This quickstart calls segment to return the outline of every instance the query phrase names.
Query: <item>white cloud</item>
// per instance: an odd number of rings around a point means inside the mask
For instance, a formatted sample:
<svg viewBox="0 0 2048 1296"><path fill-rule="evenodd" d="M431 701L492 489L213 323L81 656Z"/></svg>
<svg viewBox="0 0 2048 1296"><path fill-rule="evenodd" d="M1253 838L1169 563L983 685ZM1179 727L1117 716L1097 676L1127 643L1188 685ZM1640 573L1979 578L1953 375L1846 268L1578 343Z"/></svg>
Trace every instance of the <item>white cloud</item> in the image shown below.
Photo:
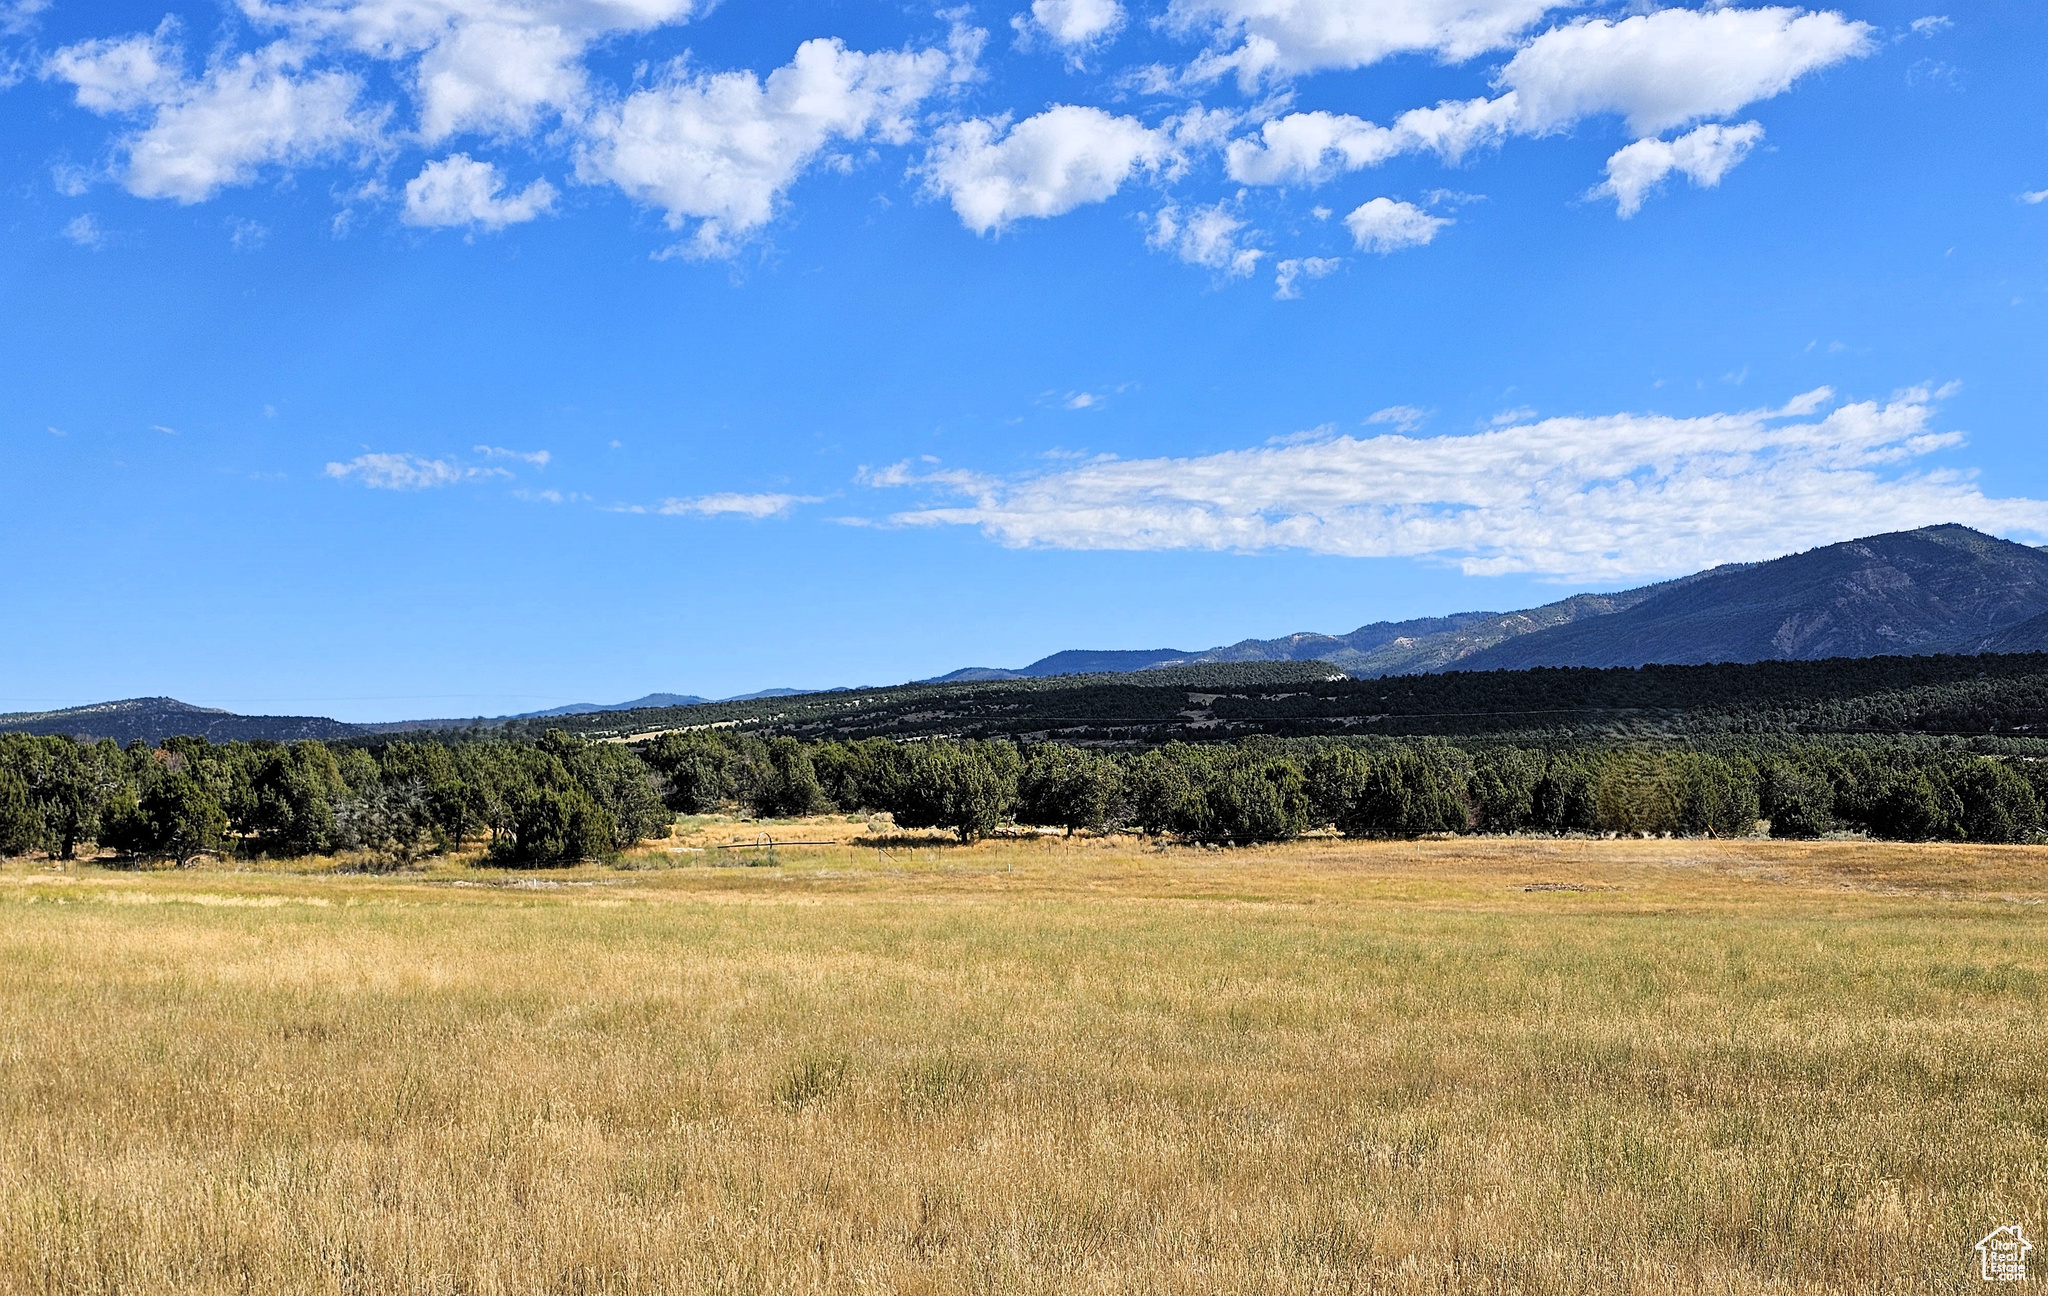
<svg viewBox="0 0 2048 1296"><path fill-rule="evenodd" d="M1955 520L2000 531L2048 537L2048 500L1985 497L1972 472L1914 466L1924 455L1963 444L1960 434L1931 432L1934 395L1914 389L1885 404L1863 401L1811 418L1830 397L1819 392L1785 407L1685 418L1637 414L1560 418L1465 436L1340 438L1187 458L1099 462L1005 483L962 473L951 485L971 498L965 505L921 507L894 515L898 525L973 525L1004 545L1120 550L1293 548L1348 557L1435 557L1475 574L1532 573L1563 579L1625 579L1686 571L1725 561L1758 559L1855 535Z"/></svg>
<svg viewBox="0 0 2048 1296"><path fill-rule="evenodd" d="M1375 165L1402 151L1396 131L1358 118L1319 110L1288 115L1263 122L1258 136L1232 140L1225 149L1226 170L1231 179L1243 184L1319 183L1342 171L1351 171Z"/></svg>
<svg viewBox="0 0 2048 1296"><path fill-rule="evenodd" d="M509 477L503 469L480 468L445 459L430 459L403 453L367 453L345 463L329 462L325 467L325 476L341 480L353 479L370 488L407 491L435 488L484 477Z"/></svg>
<svg viewBox="0 0 2048 1296"><path fill-rule="evenodd" d="M692 498L673 498L664 501L656 511L665 515L690 515L705 516L734 515L760 519L784 516L796 504L821 502L821 497L774 493L744 494L727 492Z"/></svg>
<svg viewBox="0 0 2048 1296"><path fill-rule="evenodd" d="M117 143L126 160L121 176L129 191L141 197L169 197L188 204L206 199L223 187L250 183L264 165L300 165L333 156L349 148L371 149L380 141L382 114L356 108L361 86L355 75L340 71L305 72L307 50L284 41L211 65L197 80L184 77L181 54L170 41L168 23L152 35L80 43L60 49L47 63L48 74L73 84L79 105L100 113L149 114L149 123Z"/></svg>
<svg viewBox="0 0 2048 1296"><path fill-rule="evenodd" d="M1430 244L1443 227L1453 223L1450 218L1436 217L1409 203L1379 197L1368 201L1351 212L1343 221L1360 249L1385 255L1394 251Z"/></svg>
<svg viewBox="0 0 2048 1296"><path fill-rule="evenodd" d="M1360 68L1401 53L1429 53L1453 63L1506 45L1558 5L1557 0L1173 0L1168 21L1183 30L1206 32L1219 48L1200 58L1190 72L1198 78L1212 78L1233 71L1247 91L1264 81L1326 69Z"/></svg>
<svg viewBox="0 0 2048 1296"><path fill-rule="evenodd" d="M1930 15L1911 20L1910 30L1915 34L1927 37L1932 37L1955 26L1947 15Z"/></svg>
<svg viewBox="0 0 2048 1296"><path fill-rule="evenodd" d="M87 213L75 217L63 227L63 236L79 246L92 249L102 248L106 241L106 235L93 214Z"/></svg>
<svg viewBox="0 0 2048 1296"><path fill-rule="evenodd" d="M1302 295L1298 281L1303 278L1319 279L1335 272L1343 263L1341 258L1306 257L1281 260L1276 265L1274 298L1281 300L1297 299Z"/></svg>
<svg viewBox="0 0 2048 1296"><path fill-rule="evenodd" d="M1398 432L1407 433L1417 430L1428 420L1429 412L1411 405L1396 405L1381 409L1368 416L1364 421L1368 425L1388 425L1394 427Z"/></svg>
<svg viewBox="0 0 2048 1296"><path fill-rule="evenodd" d="M1118 33L1126 21L1126 14L1118 0L1033 0L1028 17L1020 14L1012 22L1020 36L1041 35L1056 45L1077 52L1099 44Z"/></svg>
<svg viewBox="0 0 2048 1296"><path fill-rule="evenodd" d="M1217 270L1235 278L1250 275L1265 252L1241 245L1239 234L1247 227L1220 203L1184 211L1171 203L1157 212L1151 221L1147 241L1155 250L1170 251L1187 263Z"/></svg>
<svg viewBox="0 0 2048 1296"><path fill-rule="evenodd" d="M965 72L957 56L979 47L956 32L956 53L934 49L870 54L848 49L837 39L813 39L800 46L793 61L761 80L747 70L695 76L678 73L659 85L639 91L592 119L577 165L583 178L611 182L638 200L663 208L672 229L699 221L685 254L704 257L730 254L737 239L769 221L783 192L835 141L856 142L871 138L904 144L913 134L913 113L922 101Z"/></svg>
<svg viewBox="0 0 2048 1296"><path fill-rule="evenodd" d="M592 45L612 35L647 31L688 20L703 9L695 0L279 0L241 0L241 7L253 20L286 30L300 41L331 43L374 58L407 66L419 109L419 134L430 145L464 130L521 136L533 130L549 112L578 115L590 98L582 57Z"/></svg>
<svg viewBox="0 0 2048 1296"><path fill-rule="evenodd" d="M51 0L7 0L0 4L0 33L19 35L33 28L42 12L49 8Z"/></svg>
<svg viewBox="0 0 2048 1296"><path fill-rule="evenodd" d="M1605 113L1620 113L1637 136L1649 136L1699 120L1729 116L1751 103L1783 93L1802 75L1873 51L1872 28L1833 12L1806 12L1784 7L1746 8L1672 9L1617 20L1587 19L1541 34L1519 51L1501 72L1497 83L1516 95L1519 129L1532 133L1562 129L1583 118Z"/></svg>
<svg viewBox="0 0 2048 1296"><path fill-rule="evenodd" d="M1110 198L1139 168L1157 168L1168 162L1174 149L1168 132L1146 127L1134 118L1114 116L1095 107L1059 105L1007 128L1005 119L970 119L942 130L923 166L929 192L948 198L964 225L978 234L1000 231L1018 219L1051 217Z"/></svg>
<svg viewBox="0 0 2048 1296"><path fill-rule="evenodd" d="M2023 192L2018 196L2018 200L2024 204L2031 205L2038 205L2048 200L2048 188L2043 190Z"/></svg>
<svg viewBox="0 0 2048 1296"><path fill-rule="evenodd" d="M49 58L44 75L73 84L77 105L101 114L134 112L157 104L175 94L184 84L183 55L175 40L177 24L168 17L152 34L84 41L61 48Z"/></svg>
<svg viewBox="0 0 2048 1296"><path fill-rule="evenodd" d="M477 225L491 230L533 219L551 209L557 192L545 179L537 179L517 193L501 195L505 181L497 166L459 153L429 164L405 186L405 203L402 218L408 224L430 227Z"/></svg>
<svg viewBox="0 0 2048 1296"><path fill-rule="evenodd" d="M1736 126L1705 125L1670 141L1643 139L1624 147L1608 159L1605 181L1592 191L1592 196L1610 196L1616 200L1618 217L1629 219L1674 170L1687 176L1696 187L1713 188L1762 138L1765 130L1755 121Z"/></svg>
<svg viewBox="0 0 2048 1296"><path fill-rule="evenodd" d="M232 218L227 222L231 246L238 252L250 252L258 250L267 242L270 230L259 222L244 218Z"/></svg>
<svg viewBox="0 0 2048 1296"><path fill-rule="evenodd" d="M1512 95L1494 99L1443 102L1434 107L1407 110L1389 128L1352 116L1319 111L1290 114L1263 122L1259 135L1230 141L1225 150L1227 174L1242 184L1321 183L1339 174L1377 165L1400 154L1430 151L1453 163L1475 147L1499 142L1516 127L1517 104Z"/></svg>
<svg viewBox="0 0 2048 1296"><path fill-rule="evenodd" d="M551 462L552 456L548 450L525 452L488 445L478 445L473 448L474 452L487 459L511 459L525 462L537 467L545 467Z"/></svg>
<svg viewBox="0 0 2048 1296"><path fill-rule="evenodd" d="M1597 192L1614 195L1625 217L1674 169L1710 187L1749 151L1763 131L1757 124L1701 129L1666 143L1651 138L1675 126L1728 114L1786 90L1802 75L1872 50L1871 28L1833 13L1773 8L1669 9L1619 20L1589 19L1545 32L1526 43L1498 75L1502 94L1406 111L1389 126L1325 111L1291 113L1264 121L1258 134L1230 141L1225 149L1227 173L1240 184L1314 184L1406 154L1432 151L1452 163L1474 148L1499 143L1510 135L1538 135L1563 129L1586 117L1616 112L1642 140L1610 159L1608 181Z"/></svg>

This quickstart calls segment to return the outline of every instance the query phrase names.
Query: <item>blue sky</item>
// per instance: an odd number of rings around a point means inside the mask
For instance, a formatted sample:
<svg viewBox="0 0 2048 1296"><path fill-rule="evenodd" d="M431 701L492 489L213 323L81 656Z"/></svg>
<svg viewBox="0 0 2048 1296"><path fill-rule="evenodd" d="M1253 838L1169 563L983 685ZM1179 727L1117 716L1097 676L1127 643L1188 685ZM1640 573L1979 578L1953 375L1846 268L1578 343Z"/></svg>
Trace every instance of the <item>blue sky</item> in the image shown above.
<svg viewBox="0 0 2048 1296"><path fill-rule="evenodd" d="M1670 7L1504 0L1045 0L946 8L676 0L262 0L176 5L13 1L4 11L0 471L10 631L0 649L0 709L160 693L234 709L372 718L501 713L575 700L898 681L970 664L1017 665L1063 647L1186 647L1474 608L1506 609L1903 526L1955 520L2035 543L2047 540L2048 11L2037 3Z"/></svg>

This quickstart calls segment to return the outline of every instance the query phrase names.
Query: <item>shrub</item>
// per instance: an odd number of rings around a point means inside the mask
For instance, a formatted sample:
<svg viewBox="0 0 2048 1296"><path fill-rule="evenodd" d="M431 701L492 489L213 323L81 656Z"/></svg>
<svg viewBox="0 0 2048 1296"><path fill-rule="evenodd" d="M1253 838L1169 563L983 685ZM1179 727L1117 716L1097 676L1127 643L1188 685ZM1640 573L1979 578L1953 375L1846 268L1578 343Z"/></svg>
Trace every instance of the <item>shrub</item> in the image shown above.
<svg viewBox="0 0 2048 1296"><path fill-rule="evenodd" d="M954 829L964 843L991 834L1015 806L1018 770L1014 749L999 744L922 742L897 749L891 772L887 806L899 826L911 828L938 827Z"/></svg>
<svg viewBox="0 0 2048 1296"><path fill-rule="evenodd" d="M2029 781L2000 760L1976 759L1959 772L1952 783L1962 810L1957 827L1967 841L2005 843L2025 841L2040 831L2042 824L2042 807Z"/></svg>
<svg viewBox="0 0 2048 1296"><path fill-rule="evenodd" d="M171 769L157 776L132 807L126 807L105 833L109 844L137 855L169 858L182 865L201 854L219 850L228 826L228 818L209 788L187 768Z"/></svg>
<svg viewBox="0 0 2048 1296"><path fill-rule="evenodd" d="M0 857L23 854L39 846L43 839L43 822L24 779L11 770L0 766Z"/></svg>
<svg viewBox="0 0 2048 1296"><path fill-rule="evenodd" d="M612 854L617 828L609 813L597 804L582 788L572 785L565 787L535 786L519 790L511 799L508 833L494 840L490 858L497 862L519 866L563 866Z"/></svg>
<svg viewBox="0 0 2048 1296"><path fill-rule="evenodd" d="M1545 773L1545 762L1541 753L1514 748L1496 748L1484 751L1474 758L1468 793L1476 828L1492 832L1511 832L1528 826L1535 817L1536 790Z"/></svg>
<svg viewBox="0 0 2048 1296"><path fill-rule="evenodd" d="M1759 795L1759 816L1768 820L1772 837L1803 839L1819 837L1834 827L1834 792L1828 778L1791 761L1775 761L1764 766L1761 772Z"/></svg>
<svg viewBox="0 0 2048 1296"><path fill-rule="evenodd" d="M809 748L791 737L770 739L755 766L748 800L755 814L764 817L796 817L820 812L828 803L814 768Z"/></svg>
<svg viewBox="0 0 2048 1296"><path fill-rule="evenodd" d="M664 732L649 747L644 759L667 782L666 805L680 814L714 813L735 795L735 752L712 732Z"/></svg>
<svg viewBox="0 0 2048 1296"><path fill-rule="evenodd" d="M1018 818L1028 824L1063 827L1070 834L1078 829L1103 832L1122 788L1118 765L1107 757L1074 746L1048 743L1033 747L1024 762L1018 785Z"/></svg>
<svg viewBox="0 0 2048 1296"><path fill-rule="evenodd" d="M1421 833L1468 830L1471 821L1460 796L1434 764L1413 751L1397 750L1375 758L1358 793L1338 817L1337 826L1347 837L1413 836Z"/></svg>
<svg viewBox="0 0 2048 1296"><path fill-rule="evenodd" d="M1212 772L1201 791L1201 812L1191 834L1201 840L1246 844L1294 839L1311 827L1312 807L1305 778L1291 761L1247 754L1226 762Z"/></svg>
<svg viewBox="0 0 2048 1296"><path fill-rule="evenodd" d="M410 865L436 848L436 828L433 807L420 780L409 780L382 784L341 803L334 816L334 836L339 846L364 852L368 866L377 871Z"/></svg>

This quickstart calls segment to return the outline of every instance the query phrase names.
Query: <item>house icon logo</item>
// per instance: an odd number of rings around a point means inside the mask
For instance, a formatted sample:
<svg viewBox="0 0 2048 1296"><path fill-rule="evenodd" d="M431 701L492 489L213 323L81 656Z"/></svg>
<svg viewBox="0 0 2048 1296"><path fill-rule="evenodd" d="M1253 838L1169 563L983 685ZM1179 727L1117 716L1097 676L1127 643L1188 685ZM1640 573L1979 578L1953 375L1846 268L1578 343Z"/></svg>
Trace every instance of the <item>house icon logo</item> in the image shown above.
<svg viewBox="0 0 2048 1296"><path fill-rule="evenodd" d="M2035 1247L2025 1236L2021 1224L2013 1223L1995 1229L1978 1242L1974 1248L1979 1255L1981 1276L1984 1281L2012 1282L2023 1281L2026 1277L2027 1256Z"/></svg>

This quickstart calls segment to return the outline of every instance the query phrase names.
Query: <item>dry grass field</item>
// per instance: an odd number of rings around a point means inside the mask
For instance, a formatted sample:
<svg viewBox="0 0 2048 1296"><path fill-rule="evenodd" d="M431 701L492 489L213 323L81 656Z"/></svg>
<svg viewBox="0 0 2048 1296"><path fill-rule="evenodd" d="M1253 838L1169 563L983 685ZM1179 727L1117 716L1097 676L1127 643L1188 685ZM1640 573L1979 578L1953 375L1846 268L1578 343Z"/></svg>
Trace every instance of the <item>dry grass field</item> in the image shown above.
<svg viewBox="0 0 2048 1296"><path fill-rule="evenodd" d="M1997 1224L2048 1229L2048 1061L2042 1049L2048 850L1829 843L1469 841L1153 851L1130 839L788 848L775 868L719 868L685 848L760 830L703 821L627 867L512 876L451 864L386 879L312 870L130 874L19 862L0 868L0 1293L736 1293L1945 1292L1979 1287L1971 1244ZM774 824L779 837L853 836L858 823Z"/></svg>

